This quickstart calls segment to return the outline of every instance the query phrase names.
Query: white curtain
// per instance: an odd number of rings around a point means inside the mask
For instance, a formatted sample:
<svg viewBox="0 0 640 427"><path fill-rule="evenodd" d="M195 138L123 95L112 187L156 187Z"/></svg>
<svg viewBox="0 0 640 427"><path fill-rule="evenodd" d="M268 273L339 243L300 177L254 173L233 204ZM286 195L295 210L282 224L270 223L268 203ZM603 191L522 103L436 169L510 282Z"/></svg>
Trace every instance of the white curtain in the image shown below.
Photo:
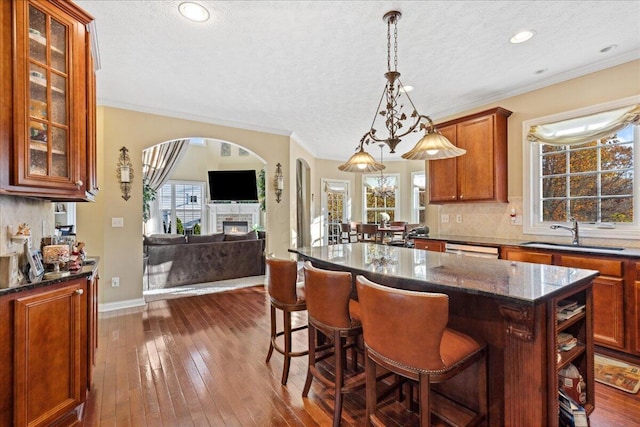
<svg viewBox="0 0 640 427"><path fill-rule="evenodd" d="M189 144L188 140L184 139L182 140L176 140L156 145L147 149L143 150L143 181L147 183L151 188L157 192L169 179L172 172L179 163L188 148ZM150 234L163 233L162 217L158 196L150 205L150 218L145 225L145 233Z"/></svg>
<svg viewBox="0 0 640 427"><path fill-rule="evenodd" d="M526 139L531 142L537 142L552 145L576 145L586 143L612 135L631 124L638 125L640 122L640 104L637 104L617 109L557 122L531 126Z"/></svg>

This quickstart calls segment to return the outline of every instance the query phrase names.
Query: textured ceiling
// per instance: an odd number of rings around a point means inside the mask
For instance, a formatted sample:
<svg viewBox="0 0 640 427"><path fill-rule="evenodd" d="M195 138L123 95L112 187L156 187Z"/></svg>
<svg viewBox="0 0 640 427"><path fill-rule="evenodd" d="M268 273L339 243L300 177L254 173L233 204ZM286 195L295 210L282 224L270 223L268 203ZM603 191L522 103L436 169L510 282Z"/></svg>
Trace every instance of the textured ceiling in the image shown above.
<svg viewBox="0 0 640 427"><path fill-rule="evenodd" d="M101 67L97 74L99 104L291 135L318 158L346 160L353 152L360 139L370 126L386 79L386 25L381 18L388 10L399 10L404 14L398 25L399 48L398 67L404 84L416 87L410 94L419 112L437 118L640 58L640 1L211 1L199 0L212 14L206 23L189 22L178 13L179 1L105 0L79 0L75 2L94 16L96 21ZM537 35L521 45L509 44L509 38L521 29L534 29ZM398 148L398 154L408 151L416 140L406 137ZM614 43L618 47L604 54L599 50ZM377 157L377 147L369 151Z"/></svg>

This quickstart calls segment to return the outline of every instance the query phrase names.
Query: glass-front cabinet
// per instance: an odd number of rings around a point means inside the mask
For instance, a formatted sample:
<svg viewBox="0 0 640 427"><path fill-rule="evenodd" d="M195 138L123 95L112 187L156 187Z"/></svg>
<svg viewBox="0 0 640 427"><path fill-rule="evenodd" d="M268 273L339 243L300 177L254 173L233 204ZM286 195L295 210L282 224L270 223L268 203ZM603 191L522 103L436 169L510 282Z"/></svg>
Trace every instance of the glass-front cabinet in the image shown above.
<svg viewBox="0 0 640 427"><path fill-rule="evenodd" d="M47 195L54 199L91 199L95 191L95 170L95 131L95 106L89 104L96 101L88 25L93 21L91 17L71 3L64 1L18 0L12 2L14 50L13 55L13 134L11 174L9 181L12 191L34 192L41 196Z"/></svg>

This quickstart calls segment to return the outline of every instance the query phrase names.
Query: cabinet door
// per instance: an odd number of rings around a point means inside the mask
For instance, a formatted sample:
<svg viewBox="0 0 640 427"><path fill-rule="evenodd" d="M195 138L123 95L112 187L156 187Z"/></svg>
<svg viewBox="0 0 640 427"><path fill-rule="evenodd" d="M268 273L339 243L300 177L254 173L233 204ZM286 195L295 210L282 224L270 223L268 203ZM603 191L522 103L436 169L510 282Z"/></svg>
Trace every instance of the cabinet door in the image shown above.
<svg viewBox="0 0 640 427"><path fill-rule="evenodd" d="M88 328L87 334L88 338L88 352L87 375L87 389L91 389L94 368L96 363L96 355L98 344L98 288L99 278L96 272L96 275L88 280L87 310Z"/></svg>
<svg viewBox="0 0 640 427"><path fill-rule="evenodd" d="M457 167L456 158L445 159L429 161L429 188L430 202L449 202L457 200ZM451 141L456 146L456 125L446 126L438 129L442 135Z"/></svg>
<svg viewBox="0 0 640 427"><path fill-rule="evenodd" d="M459 191L458 198L462 201L479 200L492 200L494 196L494 145L493 141L494 127L494 116L492 115L457 124L457 145L467 150L466 154L458 158Z"/></svg>
<svg viewBox="0 0 640 427"><path fill-rule="evenodd" d="M15 316L15 342L14 375L15 382L14 409L14 426L41 426L50 425L56 420L70 413L84 401L85 372L86 348L86 297L83 290L84 279L71 282L68 286L54 290L16 299L14 312Z"/></svg>
<svg viewBox="0 0 640 427"><path fill-rule="evenodd" d="M632 303L631 321L629 327L631 328L633 340L633 344L632 351L640 355L640 262L636 262L636 271L635 280L633 286L632 298L631 305Z"/></svg>
<svg viewBox="0 0 640 427"><path fill-rule="evenodd" d="M86 87L85 25L52 3L19 1L14 3L16 20L15 36L14 103L14 136L15 144L13 178L13 185L66 190L68 195L84 194L84 187L86 151Z"/></svg>

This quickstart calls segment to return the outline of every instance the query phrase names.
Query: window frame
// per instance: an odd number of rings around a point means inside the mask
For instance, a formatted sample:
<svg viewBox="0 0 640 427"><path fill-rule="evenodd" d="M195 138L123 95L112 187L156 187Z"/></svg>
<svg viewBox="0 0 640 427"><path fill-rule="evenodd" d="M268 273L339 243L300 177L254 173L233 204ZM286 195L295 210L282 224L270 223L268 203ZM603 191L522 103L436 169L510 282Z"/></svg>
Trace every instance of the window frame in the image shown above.
<svg viewBox="0 0 640 427"><path fill-rule="evenodd" d="M367 211L394 211L394 218L398 218L401 201L400 180L400 174L398 173L383 174L387 178L394 178L395 182L395 207L391 208L368 208L366 196L367 196L367 178L375 178L379 177L380 173L372 173L368 174L363 174L362 179L362 222L367 223Z"/></svg>
<svg viewBox="0 0 640 427"><path fill-rule="evenodd" d="M428 202L426 178L426 171L415 171L411 173L411 219L412 223L420 223L420 211L424 211L425 224L427 219L426 214L426 206ZM415 177L422 175L424 179L425 184L424 193L424 206L420 206L419 201L419 188L415 186Z"/></svg>
<svg viewBox="0 0 640 427"><path fill-rule="evenodd" d="M200 209L200 216L201 220L200 225L201 233L208 229L208 218L206 214L207 198L207 183L203 181L175 180L169 180L157 191L161 198L163 186L171 185L171 203L170 214L171 228L170 233L174 233L174 228L177 226L176 216L177 218L176 194L175 185L201 186ZM163 211L162 200L160 200L159 213L160 211L160 219L161 225L163 220ZM177 233L177 227L175 230Z"/></svg>
<svg viewBox="0 0 640 427"><path fill-rule="evenodd" d="M539 220L537 214L540 210L541 196L541 168L539 152L540 143L528 141L527 135L531 126L570 119L593 114L638 103L640 103L640 95L627 98L525 121L522 126L523 156L523 233L550 236L567 237L567 231L562 229L552 230L549 226L557 222ZM636 239L640 237L640 126L635 126L634 135L634 179L635 183L633 196L634 200L634 222L626 224L617 223L614 229L597 228L597 224L581 223L580 236L603 239Z"/></svg>

